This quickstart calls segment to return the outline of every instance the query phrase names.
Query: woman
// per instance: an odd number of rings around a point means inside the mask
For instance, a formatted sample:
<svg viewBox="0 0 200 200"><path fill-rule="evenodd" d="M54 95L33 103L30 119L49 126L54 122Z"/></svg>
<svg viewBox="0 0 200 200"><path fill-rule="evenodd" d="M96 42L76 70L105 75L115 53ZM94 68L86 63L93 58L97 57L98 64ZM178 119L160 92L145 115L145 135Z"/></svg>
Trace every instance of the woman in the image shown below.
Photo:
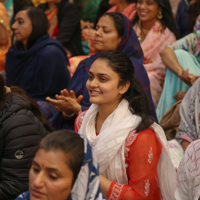
<svg viewBox="0 0 200 200"><path fill-rule="evenodd" d="M117 0L109 0L108 3L112 6L107 12L107 13L114 12L119 12L125 15L128 19L132 21L134 18L136 14L136 0L123 0L125 1ZM94 40L95 30L94 30L89 27L87 29L83 29L82 31L82 35L84 38L89 44L90 52L93 52L91 47L94 46Z"/></svg>
<svg viewBox="0 0 200 200"><path fill-rule="evenodd" d="M134 76L134 68L130 58L121 52L115 51L105 51L98 56L92 64L88 72L89 77L86 85L89 93L91 105L88 111L81 113L76 120L76 129L83 135L87 137L93 149L98 161L100 169L100 184L103 194L109 199L137 199L143 200L146 199L156 200L165 199L174 199L175 170L170 159L165 135L162 129L154 121L149 115L149 111L148 100L141 84Z"/></svg>
<svg viewBox="0 0 200 200"><path fill-rule="evenodd" d="M23 90L17 87L12 87L10 88L4 87L4 80L2 75L0 75L0 192L0 199L7 199L12 200L16 198L19 194L28 189L28 172L30 168L37 146L42 138L48 134L51 130L51 128L47 121L41 112L37 104L27 96Z"/></svg>
<svg viewBox="0 0 200 200"><path fill-rule="evenodd" d="M162 50L166 45L170 44L176 40L176 29L174 20L169 0L137 0L137 15L133 22L133 27L137 35L141 45L141 47L144 53L144 66L148 74L150 81L151 91L154 103L156 109L162 90L165 76L165 67L159 55L160 50Z"/></svg>
<svg viewBox="0 0 200 200"><path fill-rule="evenodd" d="M200 140L198 139L190 144L186 150L184 156L181 161L177 171L177 185L175 194L176 200L195 200L200 198L200 178L199 174L200 166L199 152L200 146Z"/></svg>
<svg viewBox="0 0 200 200"><path fill-rule="evenodd" d="M156 111L159 121L163 118L162 117L175 102L172 96L179 91L187 91L192 84L193 84L200 74L200 45L200 31L190 34L183 38L178 40L170 45L165 47L160 53L163 62L167 68L165 80L162 94Z"/></svg>
<svg viewBox="0 0 200 200"><path fill-rule="evenodd" d="M132 28L131 22L125 16L120 13L105 13L100 19L98 23L96 28L95 41L95 48L98 52L102 52L108 50L118 50L123 52L130 57L134 65L135 71L136 76L142 84L145 90L148 97L151 111L151 115L156 119L156 117L150 91L149 80L146 72L142 64L143 60L143 54L136 35ZM96 54L80 62L79 66L78 66L67 90L61 91L61 96L56 95L57 101L50 98L46 99L51 102L56 109L63 112L64 116L69 120L65 122L60 112L55 113L51 120L50 120L53 124L56 129L62 127L62 124L70 125L73 130L75 115L74 117L75 113L86 110L90 105L88 92L85 84L88 78L88 71L92 63L99 53ZM71 93L69 95L68 91Z"/></svg>
<svg viewBox="0 0 200 200"><path fill-rule="evenodd" d="M47 32L48 28L48 21L46 16L42 10L38 8L30 7L17 13L14 24L12 26L13 31L16 39L16 43L12 46L10 48L6 56L6 62L5 66L6 72L6 83L8 86L15 85L20 87L26 91L31 98L37 101L45 102L46 96L50 96L54 99L54 94L58 93L62 89L68 85L70 79L70 75L67 67L68 61L65 50L59 42L53 39L50 39ZM48 105L48 102L45 103Z"/></svg>
<svg viewBox="0 0 200 200"><path fill-rule="evenodd" d="M43 139L40 144L33 161L29 174L29 192L24 193L15 200L45 199L46 200L70 200L74 199L85 200L94 200L98 199L100 200L105 199L102 194L100 189L99 182L99 174L97 160L93 157L91 148L86 139L81 137L74 132L69 131L65 130L60 130L52 133Z"/></svg>
<svg viewBox="0 0 200 200"><path fill-rule="evenodd" d="M50 24L50 27L48 31L51 38L55 38L62 43L68 54L68 58L69 57L80 55L84 55L83 54L81 43L80 17L79 14L78 9L75 5L65 0L47 0L47 3L41 4L38 7L45 11L46 14Z"/></svg>
<svg viewBox="0 0 200 200"><path fill-rule="evenodd" d="M200 7L200 0L195 0L190 6L189 10L189 14L190 22L193 28L194 32L197 32L195 31L200 30L200 12L198 8Z"/></svg>
<svg viewBox="0 0 200 200"><path fill-rule="evenodd" d="M5 54L7 53L9 46L10 48L11 42L11 32L10 28L9 21L7 14L6 9L2 3L0 1L0 73L4 75L5 73L5 65L4 67L5 61Z"/></svg>

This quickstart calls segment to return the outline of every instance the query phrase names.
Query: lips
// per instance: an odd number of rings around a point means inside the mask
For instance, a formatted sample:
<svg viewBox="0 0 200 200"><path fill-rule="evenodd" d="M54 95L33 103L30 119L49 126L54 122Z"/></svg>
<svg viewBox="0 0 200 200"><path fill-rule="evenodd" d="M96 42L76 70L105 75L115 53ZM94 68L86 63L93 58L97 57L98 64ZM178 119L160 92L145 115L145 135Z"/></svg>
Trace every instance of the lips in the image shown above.
<svg viewBox="0 0 200 200"><path fill-rule="evenodd" d="M37 190L32 189L31 193L34 197L38 198L44 195L45 194Z"/></svg>
<svg viewBox="0 0 200 200"><path fill-rule="evenodd" d="M103 93L99 91L90 90L90 95L95 96Z"/></svg>

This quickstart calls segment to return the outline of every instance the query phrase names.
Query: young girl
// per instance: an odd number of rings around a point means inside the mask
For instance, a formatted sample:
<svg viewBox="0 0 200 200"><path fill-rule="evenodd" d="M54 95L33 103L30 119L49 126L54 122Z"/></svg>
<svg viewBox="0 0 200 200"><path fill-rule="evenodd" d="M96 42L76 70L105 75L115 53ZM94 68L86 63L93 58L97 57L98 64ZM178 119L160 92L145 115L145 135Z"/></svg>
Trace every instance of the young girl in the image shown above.
<svg viewBox="0 0 200 200"><path fill-rule="evenodd" d="M86 84L90 97L91 106L88 111L81 113L76 120L75 125L77 131L87 137L93 148L94 153L97 157L100 168L100 183L103 194L109 199L149 199L153 200L166 199L174 199L175 177L176 177L175 170L171 162L167 148L167 142L163 131L153 120L149 115L149 106L147 97L141 84L134 76L134 68L130 58L121 52L115 51L105 51L98 56L91 66L88 73L89 77ZM161 167L163 171L161 176Z"/></svg>

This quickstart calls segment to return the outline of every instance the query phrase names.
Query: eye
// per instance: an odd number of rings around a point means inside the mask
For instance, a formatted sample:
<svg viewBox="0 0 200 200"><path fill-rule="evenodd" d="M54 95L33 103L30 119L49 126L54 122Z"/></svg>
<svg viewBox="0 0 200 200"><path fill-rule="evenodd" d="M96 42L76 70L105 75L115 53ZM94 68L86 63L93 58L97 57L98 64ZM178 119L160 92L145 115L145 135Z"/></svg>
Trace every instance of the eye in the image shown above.
<svg viewBox="0 0 200 200"><path fill-rule="evenodd" d="M154 3L152 1L148 1L147 3L148 5L152 5Z"/></svg>
<svg viewBox="0 0 200 200"><path fill-rule="evenodd" d="M139 2L138 0L138 4L142 4L144 2L140 0Z"/></svg>
<svg viewBox="0 0 200 200"><path fill-rule="evenodd" d="M107 79L103 77L102 78L101 76L100 81L103 82L107 81Z"/></svg>
<svg viewBox="0 0 200 200"><path fill-rule="evenodd" d="M97 31L99 28L99 26L96 26L95 30Z"/></svg>
<svg viewBox="0 0 200 200"><path fill-rule="evenodd" d="M23 24L23 21L22 20L18 20L19 25L20 24Z"/></svg>
<svg viewBox="0 0 200 200"><path fill-rule="evenodd" d="M37 173L35 174L39 173L40 169L36 167L32 167L34 173Z"/></svg>
<svg viewBox="0 0 200 200"><path fill-rule="evenodd" d="M49 173L49 178L52 180L57 180L57 176L50 174Z"/></svg>
<svg viewBox="0 0 200 200"><path fill-rule="evenodd" d="M94 77L90 75L89 74L88 80L91 80L89 81L93 80Z"/></svg>

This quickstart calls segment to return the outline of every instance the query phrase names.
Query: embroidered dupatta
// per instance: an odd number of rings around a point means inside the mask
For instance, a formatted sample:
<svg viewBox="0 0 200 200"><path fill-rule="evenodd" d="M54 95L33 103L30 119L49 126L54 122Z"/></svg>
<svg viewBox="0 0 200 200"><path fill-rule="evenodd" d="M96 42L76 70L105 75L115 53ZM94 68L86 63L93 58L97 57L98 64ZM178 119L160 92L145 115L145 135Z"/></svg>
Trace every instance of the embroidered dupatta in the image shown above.
<svg viewBox="0 0 200 200"><path fill-rule="evenodd" d="M112 112L104 122L101 128L100 132L98 136L96 136L95 123L96 114L98 113L98 106L94 104L91 105L89 109L86 113L83 120L79 133L85 136L89 141L97 158L99 163L100 173L101 174L110 180L117 182L121 184L128 183L128 179L126 175L125 163L124 152L125 141L129 133L137 127L141 120L139 116L133 114L129 111L128 104L127 100L123 99L113 113ZM156 135L162 145L162 151L157 168L158 172L158 184L160 191L161 195L161 199L166 200L170 199L174 200L175 185L175 181L176 173L170 158L166 137L164 132L160 126L155 123L149 127L156 133ZM164 169L165 173L162 173Z"/></svg>

